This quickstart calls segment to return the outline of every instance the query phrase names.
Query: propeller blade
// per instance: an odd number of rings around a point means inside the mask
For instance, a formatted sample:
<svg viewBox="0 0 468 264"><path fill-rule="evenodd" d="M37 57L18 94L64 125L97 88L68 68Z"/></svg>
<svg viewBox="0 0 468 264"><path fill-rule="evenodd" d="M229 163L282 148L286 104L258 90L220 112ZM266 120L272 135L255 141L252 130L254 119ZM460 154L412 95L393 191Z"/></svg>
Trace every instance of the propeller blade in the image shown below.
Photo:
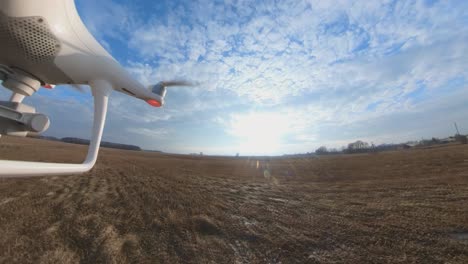
<svg viewBox="0 0 468 264"><path fill-rule="evenodd" d="M163 81L162 80L161 85L165 87L178 86L194 86L195 84L191 82L183 80L173 80L169 81Z"/></svg>
<svg viewBox="0 0 468 264"><path fill-rule="evenodd" d="M75 90L81 93L85 93L85 89L84 89L83 85L77 84L69 84L70 87ZM42 86L43 88L50 89L54 89L56 85L52 84L46 84Z"/></svg>
<svg viewBox="0 0 468 264"><path fill-rule="evenodd" d="M83 86L78 84L70 84L71 87L77 91L81 93L85 93L85 90Z"/></svg>
<svg viewBox="0 0 468 264"><path fill-rule="evenodd" d="M195 83L194 83L184 80L172 80L168 81L162 81L154 85L151 85L149 88L152 92L162 97L165 97L167 91L166 88L168 87L172 87L176 86L181 87L185 86L185 87L198 85Z"/></svg>

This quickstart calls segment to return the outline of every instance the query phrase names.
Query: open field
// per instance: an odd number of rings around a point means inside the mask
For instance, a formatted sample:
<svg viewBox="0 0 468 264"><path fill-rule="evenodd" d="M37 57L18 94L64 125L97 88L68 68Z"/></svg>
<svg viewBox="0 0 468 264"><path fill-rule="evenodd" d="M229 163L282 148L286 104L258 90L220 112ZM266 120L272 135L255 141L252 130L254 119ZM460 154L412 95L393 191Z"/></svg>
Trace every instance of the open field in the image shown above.
<svg viewBox="0 0 468 264"><path fill-rule="evenodd" d="M0 263L365 263L468 263L468 145L455 145L429 149L409 150L374 154L263 160L240 158L197 157L102 149L97 165L91 172L84 175L0 180ZM0 158L49 161L80 162L87 147L33 139L4 137L0 139Z"/></svg>

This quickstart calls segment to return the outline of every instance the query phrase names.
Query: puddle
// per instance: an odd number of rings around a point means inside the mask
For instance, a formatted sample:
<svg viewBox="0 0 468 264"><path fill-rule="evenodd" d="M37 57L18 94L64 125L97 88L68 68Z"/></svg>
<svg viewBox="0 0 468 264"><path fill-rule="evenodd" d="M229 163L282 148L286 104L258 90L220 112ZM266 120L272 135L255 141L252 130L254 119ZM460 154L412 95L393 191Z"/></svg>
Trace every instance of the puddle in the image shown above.
<svg viewBox="0 0 468 264"><path fill-rule="evenodd" d="M461 231L459 232L455 232L449 233L450 237L457 240L468 242L468 231Z"/></svg>
<svg viewBox="0 0 468 264"><path fill-rule="evenodd" d="M253 226L255 226L257 223L258 222L254 219L249 219L243 216L231 215L232 218L241 220L246 227Z"/></svg>
<svg viewBox="0 0 468 264"><path fill-rule="evenodd" d="M1 201L0 200L0 205L3 205L8 203L16 199L9 197L11 198L6 198Z"/></svg>

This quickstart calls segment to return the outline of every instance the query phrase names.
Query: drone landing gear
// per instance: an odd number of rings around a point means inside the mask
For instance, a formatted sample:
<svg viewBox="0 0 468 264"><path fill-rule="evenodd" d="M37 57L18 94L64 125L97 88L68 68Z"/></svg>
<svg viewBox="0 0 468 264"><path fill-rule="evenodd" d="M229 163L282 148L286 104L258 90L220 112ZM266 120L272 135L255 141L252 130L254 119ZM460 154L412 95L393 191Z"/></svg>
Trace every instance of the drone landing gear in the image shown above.
<svg viewBox="0 0 468 264"><path fill-rule="evenodd" d="M107 111L108 100L112 87L108 81L100 80L95 80L90 82L90 84L94 98L94 119L92 136L86 159L82 164L51 163L35 162L16 161L0 160L0 178L5 177L19 177L30 176L53 175L62 175L88 172L94 165L96 161L101 140Z"/></svg>

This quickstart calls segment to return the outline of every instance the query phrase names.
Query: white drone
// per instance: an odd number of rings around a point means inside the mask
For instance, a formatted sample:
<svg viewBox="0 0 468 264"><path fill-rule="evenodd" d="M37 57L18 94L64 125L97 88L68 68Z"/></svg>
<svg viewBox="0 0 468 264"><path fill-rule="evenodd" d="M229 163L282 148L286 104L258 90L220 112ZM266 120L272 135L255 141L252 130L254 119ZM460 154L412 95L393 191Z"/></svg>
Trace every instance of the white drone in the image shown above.
<svg viewBox="0 0 468 264"><path fill-rule="evenodd" d="M135 79L96 41L83 24L77 11L73 0L0 0L0 80L3 80L3 86L14 92L9 101L0 101L0 134L20 136L25 136L30 132L43 132L49 127L49 120L47 116L36 112L34 108L21 103L26 96L32 96L40 87L51 88L57 84L90 85L94 99L94 119L92 136L86 160L81 164L50 163L0 160L0 177L10 177L71 174L88 172L95 164L97 157L105 121L109 96L112 89L143 100L152 106L159 107L163 105L167 86L186 86L190 84L183 81L160 82L148 89Z"/></svg>

